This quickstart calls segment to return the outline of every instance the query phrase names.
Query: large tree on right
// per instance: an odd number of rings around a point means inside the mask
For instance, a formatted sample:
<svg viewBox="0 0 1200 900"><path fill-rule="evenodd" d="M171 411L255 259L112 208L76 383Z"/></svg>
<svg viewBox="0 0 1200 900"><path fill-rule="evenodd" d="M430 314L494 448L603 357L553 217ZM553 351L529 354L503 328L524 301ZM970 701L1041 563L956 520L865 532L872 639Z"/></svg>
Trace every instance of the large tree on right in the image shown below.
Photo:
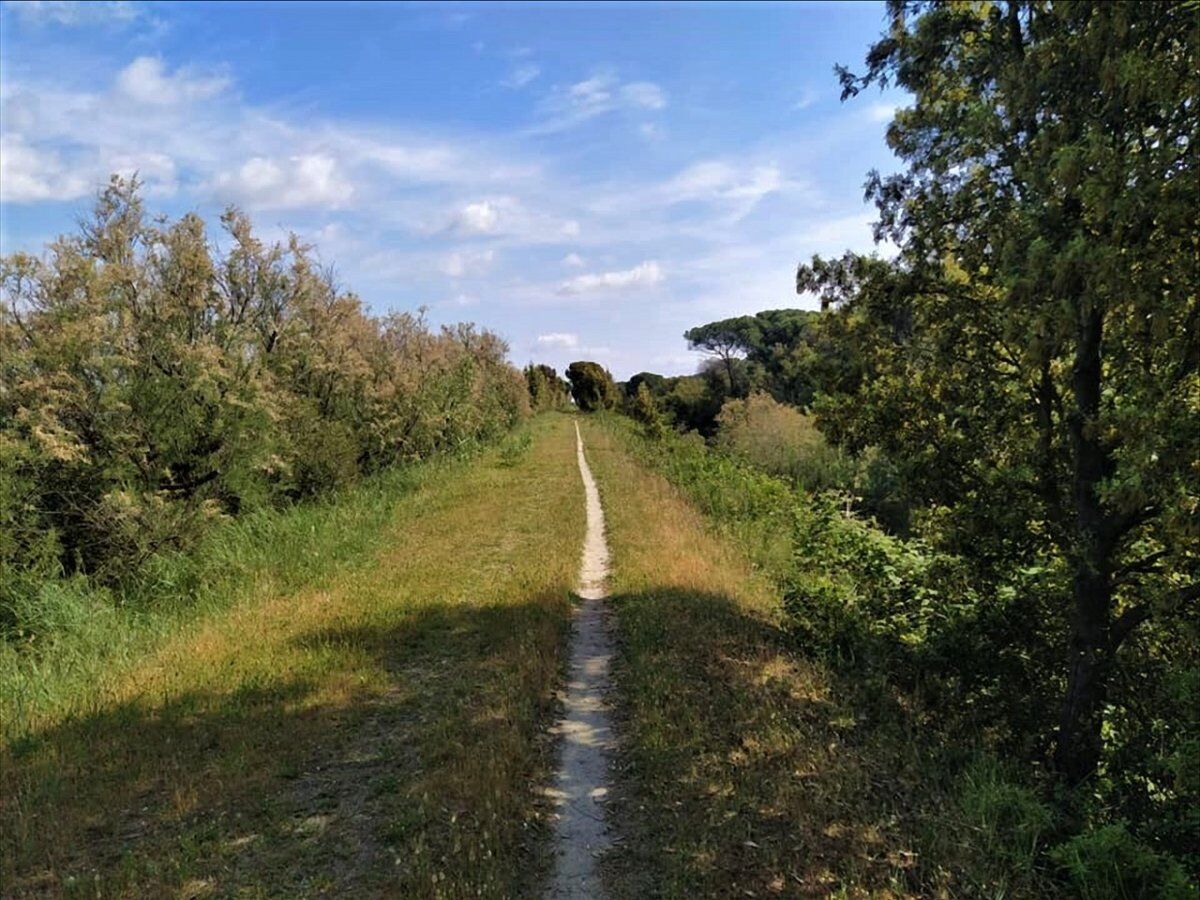
<svg viewBox="0 0 1200 900"><path fill-rule="evenodd" d="M1200 404L1200 288L1198 10L1197 3L1019 2L889 2L890 31L870 49L863 74L840 70L845 98L874 85L901 87L912 96L888 129L889 144L906 165L900 175L871 175L866 188L880 210L877 234L901 247L897 265L868 298L896 328L878 328L891 349L875 353L885 381L904 369L907 413L884 422L875 408L877 439L926 462L925 471L965 490L978 484L995 520L1009 512L996 504L1029 512L1009 520L1056 547L1070 570L1071 609L1063 694L1054 749L1055 768L1066 785L1077 786L1093 775L1101 758L1107 693L1122 645L1149 619L1197 604ZM798 284L842 300L862 262L802 266Z"/></svg>

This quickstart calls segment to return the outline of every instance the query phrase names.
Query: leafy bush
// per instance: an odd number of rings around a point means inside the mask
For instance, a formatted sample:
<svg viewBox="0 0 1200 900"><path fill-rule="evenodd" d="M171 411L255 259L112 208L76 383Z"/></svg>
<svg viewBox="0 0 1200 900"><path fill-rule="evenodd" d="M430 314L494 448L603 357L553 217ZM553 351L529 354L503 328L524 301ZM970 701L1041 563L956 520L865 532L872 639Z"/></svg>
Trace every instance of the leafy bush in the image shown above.
<svg viewBox="0 0 1200 900"><path fill-rule="evenodd" d="M532 446L532 437L528 431L524 431L518 436L511 436L501 444L499 454L500 464L506 467L512 467L516 465Z"/></svg>
<svg viewBox="0 0 1200 900"><path fill-rule="evenodd" d="M654 397L645 381L640 381L637 386L632 396L628 399L626 411L630 417L641 424L647 437L653 440L657 440L663 437L666 428L663 416Z"/></svg>
<svg viewBox="0 0 1200 900"><path fill-rule="evenodd" d="M1049 855L1063 870L1075 894L1083 900L1188 900L1197 896L1196 888L1189 884L1185 873L1178 863L1139 843L1128 831L1124 823L1114 823L1083 833L1052 849Z"/></svg>
<svg viewBox="0 0 1200 900"><path fill-rule="evenodd" d="M821 657L862 684L870 684L882 701L899 690L914 719L898 727L915 728L955 750L940 762L954 778L967 747L1027 763L1043 751L1055 724L1057 683L1050 677L1058 639L1050 628L1031 633L1030 622L1062 622L1065 567L1033 560L1003 580L981 579L967 561L920 540L897 538L856 517L835 494L812 495L710 446L694 433L650 443L627 434L627 444L643 460L660 471L742 544L780 586L785 626L794 636L797 652ZM1126 765L1124 755L1139 752L1133 744L1113 738L1112 770L1098 785L1092 816L1101 823L1116 810L1136 814L1136 831L1127 831L1129 863L1170 896L1195 834L1193 744L1186 726L1160 735L1183 735L1179 741L1164 741L1162 757L1149 771L1144 748ZM956 781L960 810L978 836L970 839L987 892L1005 894L1016 883L1036 893L1045 878L1044 844L1052 830L1062 828L1039 798L1039 775L976 763ZM1160 707L1153 721L1195 722L1181 698L1194 698L1194 679L1176 678L1175 694L1155 688L1153 679L1137 682L1148 693L1144 702ZM1058 863L1077 866L1072 882L1082 894L1087 873L1099 865L1098 841L1120 839L1092 832L1056 851ZM1112 718L1110 728L1140 727L1135 719ZM1145 856L1143 840L1167 849ZM1125 887L1127 897L1153 896ZM1139 774L1156 771L1153 784Z"/></svg>
<svg viewBox="0 0 1200 900"><path fill-rule="evenodd" d="M854 490L855 464L849 456L826 442L811 419L795 408L778 402L766 393L755 393L744 399L727 400L717 417L718 429L713 443L720 449L742 458L769 473L789 478L808 490Z"/></svg>
<svg viewBox="0 0 1200 900"><path fill-rule="evenodd" d="M39 588L39 580L82 574L113 587L139 577L139 569L158 556L195 549L215 522L346 487L362 476L401 462L454 451L505 432L530 410L525 379L506 360L507 346L495 335L466 324L432 330L421 315L370 316L357 296L339 290L295 237L285 245L263 245L242 213L230 208L220 220L229 238L229 251L217 254L199 217L190 213L172 224L150 219L144 210L136 181L114 177L77 235L56 240L42 259L19 253L0 260L4 304L0 314L0 563L5 572L3 602L9 631L28 621L52 622L57 593ZM30 613L32 603L47 604L46 617Z"/></svg>

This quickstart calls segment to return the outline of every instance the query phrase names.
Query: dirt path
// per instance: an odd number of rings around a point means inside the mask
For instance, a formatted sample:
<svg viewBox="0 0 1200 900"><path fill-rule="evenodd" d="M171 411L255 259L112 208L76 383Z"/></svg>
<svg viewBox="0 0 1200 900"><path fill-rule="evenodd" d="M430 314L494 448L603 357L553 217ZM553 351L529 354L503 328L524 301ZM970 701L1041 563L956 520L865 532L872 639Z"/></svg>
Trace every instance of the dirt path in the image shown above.
<svg viewBox="0 0 1200 900"><path fill-rule="evenodd" d="M553 899L602 897L597 857L612 843L604 819L604 804L607 798L609 758L613 745L612 723L606 697L613 644L607 621L606 584L609 556L604 531L604 518L597 487L585 457L582 439L576 424L577 456L586 496L586 530L578 594L581 599L575 610L564 713L554 730L562 742L555 783L551 790L556 805L555 868L548 896Z"/></svg>

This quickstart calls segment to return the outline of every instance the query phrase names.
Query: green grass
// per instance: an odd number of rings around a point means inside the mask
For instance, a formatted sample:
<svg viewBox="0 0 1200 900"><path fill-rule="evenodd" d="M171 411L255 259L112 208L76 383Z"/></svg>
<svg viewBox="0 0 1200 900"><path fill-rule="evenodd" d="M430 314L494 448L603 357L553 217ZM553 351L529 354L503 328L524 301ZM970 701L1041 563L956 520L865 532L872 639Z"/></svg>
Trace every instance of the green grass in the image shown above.
<svg viewBox="0 0 1200 900"><path fill-rule="evenodd" d="M616 671L623 742L618 806L626 836L610 867L615 896L721 897L758 896L916 897L932 896L1052 897L1057 889L1034 865L1035 852L1048 823L1045 809L1031 793L1013 788L998 768L970 764L979 757L969 737L946 752L926 733L920 701L883 676L843 670L799 640L782 599L782 583L798 577L790 549L791 519L777 513L788 489L771 480L719 466L696 469L645 444L624 421L591 419L583 432L605 504L614 569L614 592L620 648ZM679 487L646 468L645 462L669 474Z"/></svg>
<svg viewBox="0 0 1200 900"><path fill-rule="evenodd" d="M30 592L17 611L22 633L18 639L0 642L0 715L5 743L16 742L38 728L39 723L90 710L130 666L141 660L159 642L235 605L323 581L346 567L370 563L369 552L379 544L396 502L432 479L451 476L465 464L462 460L440 460L386 472L330 499L285 509L257 511L215 527L193 553L164 554L150 560L136 578L117 588L96 587L83 577L43 584L36 593Z"/></svg>
<svg viewBox="0 0 1200 900"><path fill-rule="evenodd" d="M186 610L172 608L170 585L180 570L166 567L160 608L116 609L70 628L44 648L5 659L5 686L20 686L0 769L4 824L0 877L7 896L260 896L363 895L504 897L527 892L544 868L546 808L538 787L549 782L551 748L545 729L554 706L584 519L569 417L546 415L531 423L529 449L414 469L319 506L238 524L216 535L177 596L194 598Z"/></svg>

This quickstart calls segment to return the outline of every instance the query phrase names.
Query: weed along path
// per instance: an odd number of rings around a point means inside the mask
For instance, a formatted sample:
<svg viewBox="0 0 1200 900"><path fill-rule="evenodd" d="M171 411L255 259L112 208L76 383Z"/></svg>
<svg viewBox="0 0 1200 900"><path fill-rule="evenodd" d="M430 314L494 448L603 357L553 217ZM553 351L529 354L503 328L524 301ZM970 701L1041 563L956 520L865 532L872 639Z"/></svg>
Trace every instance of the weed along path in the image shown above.
<svg viewBox="0 0 1200 900"><path fill-rule="evenodd" d="M576 450L586 498L586 529L578 592L581 601L575 609L564 714L553 730L561 737L560 758L552 793L556 806L555 865L549 896L554 900L601 897L598 857L611 844L603 810L608 793L609 760L613 747L613 729L607 698L610 664L613 652L606 605L609 556L605 535L604 516L596 484L585 456L582 438L576 423Z"/></svg>

